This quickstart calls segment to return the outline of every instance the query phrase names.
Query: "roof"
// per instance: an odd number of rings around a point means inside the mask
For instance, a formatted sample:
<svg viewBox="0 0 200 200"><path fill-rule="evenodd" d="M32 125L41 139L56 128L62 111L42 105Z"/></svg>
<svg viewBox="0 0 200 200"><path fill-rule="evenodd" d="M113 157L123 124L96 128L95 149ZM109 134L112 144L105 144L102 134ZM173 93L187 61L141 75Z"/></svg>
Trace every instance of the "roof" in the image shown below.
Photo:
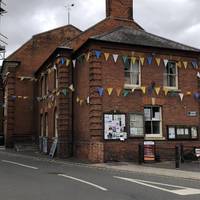
<svg viewBox="0 0 200 200"><path fill-rule="evenodd" d="M161 37L147 32L143 30L134 29L130 27L121 26L114 30L103 34L94 36L90 38L95 40L109 42L120 43L134 45L144 46L151 47L155 47L169 49L187 51L200 52L200 49L195 48L167 39Z"/></svg>

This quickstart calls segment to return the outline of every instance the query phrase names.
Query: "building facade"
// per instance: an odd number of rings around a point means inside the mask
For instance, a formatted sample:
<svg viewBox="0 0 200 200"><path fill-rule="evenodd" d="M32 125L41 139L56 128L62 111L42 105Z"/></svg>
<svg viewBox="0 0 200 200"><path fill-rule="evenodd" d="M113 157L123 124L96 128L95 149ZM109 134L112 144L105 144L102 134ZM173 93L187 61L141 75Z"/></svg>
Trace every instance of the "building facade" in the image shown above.
<svg viewBox="0 0 200 200"><path fill-rule="evenodd" d="M111 160L138 160L138 145L147 141L151 141L156 145L156 149L162 159L166 158L167 150L162 150L168 147L173 149L178 143L192 147L199 147L199 102L200 98L199 83L200 74L199 69L199 60L200 50L148 33L133 20L133 4L132 0L124 2L117 0L106 0L106 19L82 33L77 34L73 39L63 42L39 64L31 71L34 84L31 88L27 85L31 92L32 118L29 125L34 127L32 135L39 140L41 151L49 154L53 142L57 142L57 155L61 157L69 157L74 156L80 159L95 162L103 162ZM11 107L16 107L16 99L10 99ZM17 128L15 119L12 127ZM8 72L11 76L13 67ZM8 118L11 124L12 118ZM24 104L17 108L22 108ZM10 93L13 98L14 94ZM18 126L23 123L19 122Z"/></svg>

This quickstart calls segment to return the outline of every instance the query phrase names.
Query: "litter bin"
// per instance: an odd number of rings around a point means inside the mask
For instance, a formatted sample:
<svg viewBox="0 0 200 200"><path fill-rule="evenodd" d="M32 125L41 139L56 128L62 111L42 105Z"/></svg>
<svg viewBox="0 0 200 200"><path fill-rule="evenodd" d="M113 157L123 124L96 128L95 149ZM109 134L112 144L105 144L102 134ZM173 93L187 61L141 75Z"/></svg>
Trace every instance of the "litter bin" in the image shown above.
<svg viewBox="0 0 200 200"><path fill-rule="evenodd" d="M3 146L4 144L4 135L0 135L0 146Z"/></svg>

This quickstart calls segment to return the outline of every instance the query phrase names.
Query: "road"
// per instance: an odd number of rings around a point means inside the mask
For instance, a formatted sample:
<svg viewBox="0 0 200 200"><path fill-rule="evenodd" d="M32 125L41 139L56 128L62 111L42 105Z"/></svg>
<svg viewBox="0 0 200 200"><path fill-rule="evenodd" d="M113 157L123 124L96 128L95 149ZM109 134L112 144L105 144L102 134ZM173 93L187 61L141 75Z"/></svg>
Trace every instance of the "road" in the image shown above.
<svg viewBox="0 0 200 200"><path fill-rule="evenodd" d="M200 181L172 178L174 177L167 177L133 173L112 171L88 167L83 165L79 165L71 163L59 163L24 157L18 157L1 153L0 156L0 199L5 200L84 200L162 200L195 200L200 199Z"/></svg>

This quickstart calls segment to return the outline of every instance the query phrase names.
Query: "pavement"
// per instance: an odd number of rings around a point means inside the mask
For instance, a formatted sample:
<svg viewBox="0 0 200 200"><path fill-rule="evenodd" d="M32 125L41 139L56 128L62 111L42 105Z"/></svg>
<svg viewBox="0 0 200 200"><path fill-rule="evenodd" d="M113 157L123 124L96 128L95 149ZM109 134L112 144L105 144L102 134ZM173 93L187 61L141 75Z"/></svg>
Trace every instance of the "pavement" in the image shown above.
<svg viewBox="0 0 200 200"><path fill-rule="evenodd" d="M53 158L55 159L50 159L48 155L45 155L38 152L17 152L11 149L5 149L1 147L0 148L0 154L7 155L15 157L32 158L32 159L63 164L66 164L79 165L91 168L96 168L106 170L134 173L146 174L164 176L171 177L188 179L200 181L200 159L199 161L189 162L182 163L179 169L175 169L175 164L176 163L167 161L169 162L152 163L140 165L130 162L118 162L100 163L94 164L83 162L81 162L75 159L61 159Z"/></svg>

